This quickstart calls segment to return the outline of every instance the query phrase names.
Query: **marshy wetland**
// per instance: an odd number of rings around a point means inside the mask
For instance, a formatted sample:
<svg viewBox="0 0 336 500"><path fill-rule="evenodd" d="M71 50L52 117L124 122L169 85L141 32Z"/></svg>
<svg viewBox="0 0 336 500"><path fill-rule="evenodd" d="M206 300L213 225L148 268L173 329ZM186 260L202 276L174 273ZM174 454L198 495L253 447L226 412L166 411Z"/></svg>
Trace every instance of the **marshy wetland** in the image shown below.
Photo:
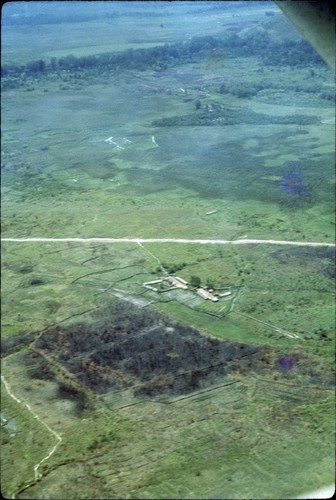
<svg viewBox="0 0 336 500"><path fill-rule="evenodd" d="M118 2L90 3L36 2L28 13L20 2L4 6L2 24L2 292L2 494L8 498L289 498L334 482L334 403L333 380L335 323L334 174L334 81L331 72L273 3L264 2ZM219 244L242 239L265 241L241 245ZM308 243L304 246L272 244L270 240ZM195 244L189 240L219 242ZM115 238L113 244L98 238Z"/></svg>

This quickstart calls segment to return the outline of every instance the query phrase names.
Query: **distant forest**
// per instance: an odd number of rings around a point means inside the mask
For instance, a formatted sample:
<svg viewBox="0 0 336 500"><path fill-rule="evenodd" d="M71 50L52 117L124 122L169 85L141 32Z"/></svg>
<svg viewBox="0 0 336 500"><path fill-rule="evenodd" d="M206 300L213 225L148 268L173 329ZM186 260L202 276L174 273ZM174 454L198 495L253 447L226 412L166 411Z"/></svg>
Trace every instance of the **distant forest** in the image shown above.
<svg viewBox="0 0 336 500"><path fill-rule="evenodd" d="M22 64L6 64L1 67L1 75L3 79L3 90L20 86L24 77L39 77L46 74L65 71L74 73L85 70L94 70L99 73L107 70L114 71L129 69L141 71L148 70L161 71L174 66L194 61L200 57L216 54L224 59L228 57L260 57L263 64L275 66L284 65L295 67L320 64L325 64L308 43L302 40L296 41L290 40L276 41L272 40L268 33L263 31L257 31L243 36L232 33L224 39L212 36L196 37L187 42L170 44L142 49L131 49L121 52L115 52L77 57L73 55L58 58L54 57L47 61L41 59Z"/></svg>

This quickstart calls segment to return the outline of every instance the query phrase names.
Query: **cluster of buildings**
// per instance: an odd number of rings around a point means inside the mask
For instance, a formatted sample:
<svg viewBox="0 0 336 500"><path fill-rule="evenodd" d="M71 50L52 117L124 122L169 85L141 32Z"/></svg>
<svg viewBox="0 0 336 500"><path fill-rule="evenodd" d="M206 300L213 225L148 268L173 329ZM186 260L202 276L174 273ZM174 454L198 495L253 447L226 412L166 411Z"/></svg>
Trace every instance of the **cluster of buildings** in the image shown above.
<svg viewBox="0 0 336 500"><path fill-rule="evenodd" d="M165 285L170 288L174 288L186 290L188 289L188 282L181 278L177 276L170 275L159 279L148 282L143 283L143 286L148 289L159 292L159 289L155 286L161 284ZM231 295L231 291L228 291L221 294L215 294L212 289L209 290L203 287L196 288L196 293L205 300L209 300L213 302L218 302L219 298L229 297Z"/></svg>
<svg viewBox="0 0 336 500"><path fill-rule="evenodd" d="M159 279L148 282L143 283L144 287L155 291L159 291L160 290L153 285L164 284L169 287L184 289L188 289L188 285L186 281L183 279L179 277L171 276L167 276L160 279Z"/></svg>

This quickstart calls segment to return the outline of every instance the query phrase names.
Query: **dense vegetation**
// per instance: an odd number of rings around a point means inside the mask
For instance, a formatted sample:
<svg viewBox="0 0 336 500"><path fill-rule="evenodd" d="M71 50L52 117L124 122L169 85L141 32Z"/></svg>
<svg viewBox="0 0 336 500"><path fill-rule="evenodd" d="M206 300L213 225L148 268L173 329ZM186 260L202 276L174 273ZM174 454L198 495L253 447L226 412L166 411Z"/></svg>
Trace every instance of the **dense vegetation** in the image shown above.
<svg viewBox="0 0 336 500"><path fill-rule="evenodd" d="M194 61L195 57L206 56L210 54L216 54L222 57L241 57L260 56L263 63L267 65L287 65L295 67L310 64L320 64L321 60L306 42L289 40L278 42L272 41L267 32L254 31L242 37L237 34L231 34L223 39L214 36L194 37L189 42L168 44L144 49L129 49L125 51L116 53L108 53L78 57L71 55L59 58L52 57L49 61L40 60L32 61L22 65L4 64L1 69L1 75L5 77L4 89L16 87L27 76L39 76L61 71L76 72L85 70L114 71L125 69L162 71L170 67Z"/></svg>
<svg viewBox="0 0 336 500"><path fill-rule="evenodd" d="M273 115L268 115L261 113L254 112L253 110L237 108L231 108L219 103L214 103L203 107L196 104L196 109L193 113L182 115L161 118L153 121L152 126L203 126L201 125L210 126L244 124L252 125L257 124L287 124L308 125L318 123L318 119L316 116L298 115L300 114L283 116Z"/></svg>

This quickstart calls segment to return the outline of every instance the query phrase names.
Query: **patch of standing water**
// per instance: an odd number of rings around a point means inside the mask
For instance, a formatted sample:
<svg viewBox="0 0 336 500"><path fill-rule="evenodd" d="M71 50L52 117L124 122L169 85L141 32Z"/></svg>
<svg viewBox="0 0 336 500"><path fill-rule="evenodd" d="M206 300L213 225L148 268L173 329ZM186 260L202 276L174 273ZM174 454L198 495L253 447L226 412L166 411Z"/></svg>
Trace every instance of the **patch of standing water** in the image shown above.
<svg viewBox="0 0 336 500"><path fill-rule="evenodd" d="M3 413L1 413L1 426L6 429L7 432L9 433L10 437L14 437L18 432L16 425L13 420L5 417Z"/></svg>

